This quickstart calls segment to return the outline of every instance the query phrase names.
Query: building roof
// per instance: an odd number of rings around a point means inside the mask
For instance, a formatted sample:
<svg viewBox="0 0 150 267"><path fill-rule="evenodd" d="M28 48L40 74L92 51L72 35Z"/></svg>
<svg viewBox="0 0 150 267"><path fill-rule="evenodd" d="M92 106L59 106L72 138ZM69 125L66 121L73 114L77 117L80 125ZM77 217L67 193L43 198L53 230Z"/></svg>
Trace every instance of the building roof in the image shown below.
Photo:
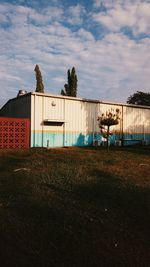
<svg viewBox="0 0 150 267"><path fill-rule="evenodd" d="M105 101L92 99L83 98L73 97L58 95L47 93L32 92L28 92L30 93L27 93L18 97L13 98L7 101L4 105L0 110L1 111L6 105L12 101L17 101L17 99L22 98L33 95L48 97L63 99L67 99L77 101L87 102L94 103L98 103L114 105L125 106L131 107L138 108L150 109L150 106L137 105L133 104L120 103L114 102Z"/></svg>

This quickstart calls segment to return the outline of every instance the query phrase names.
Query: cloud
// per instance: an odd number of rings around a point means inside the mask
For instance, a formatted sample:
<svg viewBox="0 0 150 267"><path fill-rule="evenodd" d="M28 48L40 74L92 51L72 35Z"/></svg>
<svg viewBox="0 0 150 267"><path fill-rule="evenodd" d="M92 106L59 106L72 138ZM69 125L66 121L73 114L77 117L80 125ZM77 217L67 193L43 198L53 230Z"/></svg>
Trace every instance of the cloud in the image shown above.
<svg viewBox="0 0 150 267"><path fill-rule="evenodd" d="M67 12L68 14L68 16L66 18L68 23L70 23L72 25L78 25L82 24L83 20L83 16L84 16L86 12L84 7L82 5L78 4L75 6L71 6L69 7Z"/></svg>
<svg viewBox="0 0 150 267"><path fill-rule="evenodd" d="M45 9L40 13L34 10L31 11L29 15L29 19L33 22L37 24L40 24L41 25L49 23L56 20L57 17L57 21L60 21L62 18L63 14L63 10L61 8L53 7L49 7Z"/></svg>
<svg viewBox="0 0 150 267"><path fill-rule="evenodd" d="M137 90L149 91L150 63L149 49L150 45L150 38L132 39L119 30L127 23L132 25L135 17L129 16L129 21L127 22L125 12L127 10L132 11L126 5L125 9L118 4L111 7L105 15L111 17L115 22L112 27L108 22L109 32L104 32L103 38L98 39L93 28L93 21L90 19L96 15L103 17L105 16L104 11L100 14L95 12L84 15L85 8L80 5L76 6L75 12L72 16L73 19L80 18L76 20L77 26L76 30L73 25L69 26L66 22L66 18L69 13L74 11L71 6L66 13L62 7L50 6L47 9L43 8L40 13L32 7L27 7L16 5L0 4L0 17L2 14L3 24L7 19L7 25L0 27L1 44L0 49L1 60L0 69L1 99L1 105L10 98L16 96L19 89L24 89L28 91L35 91L35 82L36 84L34 70L35 64L39 64L42 74L46 92L59 94L61 89L67 80L67 70L75 66L78 78L78 95L82 97L121 102L126 100L129 95ZM146 17L146 6L140 5L138 8L141 18ZM87 19L88 15L90 20L88 26L84 23ZM139 32L141 31L137 26L133 28ZM54 18L52 11L59 16ZM135 15L135 5L132 10ZM142 28L146 27L143 21Z"/></svg>
<svg viewBox="0 0 150 267"><path fill-rule="evenodd" d="M77 32L77 36L83 40L84 41L88 41L86 42L90 41L94 41L95 39L92 33L82 28L80 28Z"/></svg>
<svg viewBox="0 0 150 267"><path fill-rule="evenodd" d="M55 20L60 21L63 15L63 9L59 7L50 6L39 11L36 10L30 7L20 6L22 5L16 6L9 4L3 4L5 5L0 5L1 16L3 20L7 21L9 20L12 24L17 26L21 24L33 23L37 25L43 25L49 23L50 23Z"/></svg>
<svg viewBox="0 0 150 267"><path fill-rule="evenodd" d="M93 6L99 8L97 7L105 6L107 8L112 8L116 5L120 5L124 6L136 4L140 5L140 4L144 2L145 3L149 3L149 0L93 0Z"/></svg>
<svg viewBox="0 0 150 267"><path fill-rule="evenodd" d="M97 22L104 25L106 27L111 31L117 32L121 30L122 28L127 27L131 28L131 29L135 35L143 33L150 34L150 15L149 17L150 11L150 3L142 2L139 4L136 0L135 3L127 3L125 0L124 4L117 3L115 4L105 12L98 12L93 14L93 19Z"/></svg>

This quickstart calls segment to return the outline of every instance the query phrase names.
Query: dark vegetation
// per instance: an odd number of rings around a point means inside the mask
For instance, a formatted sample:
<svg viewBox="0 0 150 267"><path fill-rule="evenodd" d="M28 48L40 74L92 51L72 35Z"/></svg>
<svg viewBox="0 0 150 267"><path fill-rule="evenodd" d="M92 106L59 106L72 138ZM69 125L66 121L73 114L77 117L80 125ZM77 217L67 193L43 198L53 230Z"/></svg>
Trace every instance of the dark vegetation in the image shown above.
<svg viewBox="0 0 150 267"><path fill-rule="evenodd" d="M40 267L55 266L93 266L101 267L129 266L127 267L149 266L150 259L150 151L148 147L134 148L124 148L112 149L108 152L102 148L69 148L48 150L44 149L16 150L0 150L0 165L1 169L0 184L0 265L4 267L11 266L21 267L32 266Z"/></svg>
<svg viewBox="0 0 150 267"><path fill-rule="evenodd" d="M68 81L68 83L64 85L64 89L61 90L61 95L66 96L78 97L77 96L77 82L78 82L75 68L74 66L71 70L71 72L69 68L68 70L67 75Z"/></svg>
<svg viewBox="0 0 150 267"><path fill-rule="evenodd" d="M38 65L36 65L34 71L35 71L36 81L36 92L44 93L44 86L42 76L40 69Z"/></svg>
<svg viewBox="0 0 150 267"><path fill-rule="evenodd" d="M127 102L128 104L132 104L141 105L150 106L150 94L149 92L147 93L140 91L138 91L132 95L128 97Z"/></svg>

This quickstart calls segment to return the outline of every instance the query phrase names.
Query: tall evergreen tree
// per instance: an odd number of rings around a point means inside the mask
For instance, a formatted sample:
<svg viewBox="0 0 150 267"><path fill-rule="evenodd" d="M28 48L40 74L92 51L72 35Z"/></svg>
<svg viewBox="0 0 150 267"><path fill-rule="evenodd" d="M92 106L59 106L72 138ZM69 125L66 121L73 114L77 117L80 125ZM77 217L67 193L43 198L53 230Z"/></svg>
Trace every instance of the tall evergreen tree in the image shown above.
<svg viewBox="0 0 150 267"><path fill-rule="evenodd" d="M76 73L75 68L74 66L71 71L68 68L68 83L64 85L64 90L62 89L61 91L61 95L66 96L70 96L77 97L77 82L78 82Z"/></svg>
<svg viewBox="0 0 150 267"><path fill-rule="evenodd" d="M40 69L38 65L36 65L34 71L35 71L36 81L36 92L44 93L44 86L42 78L42 75Z"/></svg>

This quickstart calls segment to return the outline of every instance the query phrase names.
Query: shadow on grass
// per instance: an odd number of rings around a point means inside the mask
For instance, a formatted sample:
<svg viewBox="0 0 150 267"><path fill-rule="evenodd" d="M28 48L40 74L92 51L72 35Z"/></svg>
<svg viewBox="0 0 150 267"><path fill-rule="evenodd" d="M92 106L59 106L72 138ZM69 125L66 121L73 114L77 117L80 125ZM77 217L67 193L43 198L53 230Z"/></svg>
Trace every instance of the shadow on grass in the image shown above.
<svg viewBox="0 0 150 267"><path fill-rule="evenodd" d="M140 145L142 146L136 145L132 146L128 146L119 148L115 148L116 152L117 150L117 149L121 151L129 152L134 153L141 155L150 155L150 146L148 145L146 146L142 145L144 146Z"/></svg>
<svg viewBox="0 0 150 267"><path fill-rule="evenodd" d="M103 171L97 170L92 170L91 176L96 177L95 182L91 181L84 184L77 185L74 189L76 193L82 200L94 203L95 207L104 207L109 208L114 210L119 217L123 216L127 216L135 222L138 220L147 223L150 218L150 205L149 207L150 199L150 188L144 188L138 187L131 183L124 183L119 177L110 175L110 174Z"/></svg>
<svg viewBox="0 0 150 267"><path fill-rule="evenodd" d="M122 147L110 146L109 151L109 152L118 151L127 152L139 154L150 155L150 145L144 145L146 146L138 145L135 145L131 146L126 146ZM107 153L107 148L105 147L99 146L101 147L84 147L81 149L90 150L95 150L106 151Z"/></svg>
<svg viewBox="0 0 150 267"><path fill-rule="evenodd" d="M1 263L5 266L46 266L61 266L65 267L76 266L97 267L101 266L105 267L114 266L145 266L148 259L147 252L148 248L149 210L150 190L146 188L138 188L131 184L124 184L119 177L110 175L109 173L95 169L90 172L91 181L81 181L77 184L72 181L72 191L67 191L67 185L50 183L43 185L34 183L34 179L30 182L30 177L18 175L13 178L9 191L14 198L8 207L4 211L0 220L1 224L0 229L1 238L0 243ZM119 249L114 246L117 238L119 242ZM103 220L103 224L100 223L99 218ZM24 194L28 190L28 195ZM105 215L105 209L108 209Z"/></svg>

